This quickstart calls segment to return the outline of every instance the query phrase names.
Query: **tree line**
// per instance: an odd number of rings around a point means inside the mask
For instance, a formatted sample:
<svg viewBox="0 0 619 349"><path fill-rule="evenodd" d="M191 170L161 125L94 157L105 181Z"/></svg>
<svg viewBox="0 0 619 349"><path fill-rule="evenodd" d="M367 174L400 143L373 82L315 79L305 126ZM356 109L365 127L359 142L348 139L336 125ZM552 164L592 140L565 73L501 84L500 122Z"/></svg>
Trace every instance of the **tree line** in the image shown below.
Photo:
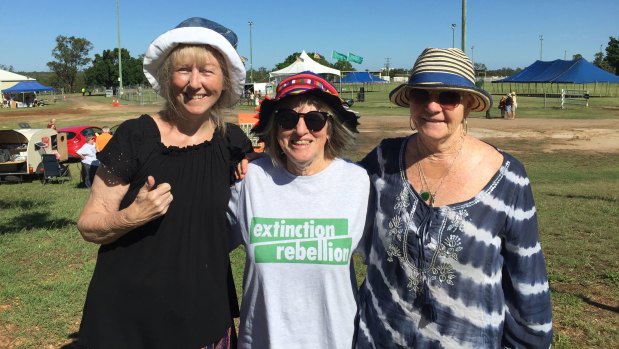
<svg viewBox="0 0 619 349"><path fill-rule="evenodd" d="M115 49L106 49L96 54L92 60L89 56L93 46L91 42L84 38L59 35L56 39L56 45L52 51L53 61L47 62L50 72L35 72L30 75L45 84L58 88L64 88L66 92L78 91L85 87L96 87L115 88L119 86L118 57L119 50ZM133 58L128 50L121 48L120 53L122 60L122 77L124 86L143 86L148 84L142 71L143 54ZM619 39L611 36L605 50L595 53L592 64L619 76ZM309 52L309 56L319 63L343 71L356 71L349 61L328 62L325 57L315 52ZM476 70L485 72L486 76L509 76L519 72L521 68L503 68L490 70L482 63L475 63ZM247 81L262 82L269 80L269 69L261 67L247 72ZM279 70L293 63L298 59L300 52L295 52L276 65L274 70ZM402 68L382 69L392 78L396 76L409 76L410 70ZM13 71L13 67L0 64L0 69ZM581 54L577 54L572 57L573 61L582 58Z"/></svg>

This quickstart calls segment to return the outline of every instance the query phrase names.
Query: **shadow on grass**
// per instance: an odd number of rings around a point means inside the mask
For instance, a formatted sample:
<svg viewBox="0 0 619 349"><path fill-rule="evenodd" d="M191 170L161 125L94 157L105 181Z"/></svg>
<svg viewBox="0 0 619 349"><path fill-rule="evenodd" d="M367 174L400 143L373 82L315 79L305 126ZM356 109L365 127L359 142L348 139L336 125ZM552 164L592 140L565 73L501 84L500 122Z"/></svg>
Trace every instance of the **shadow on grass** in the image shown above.
<svg viewBox="0 0 619 349"><path fill-rule="evenodd" d="M580 294L576 296L586 303L597 308L612 312L617 313L619 314L619 306L615 306L615 307L611 306L591 300L590 298L584 295Z"/></svg>
<svg viewBox="0 0 619 349"><path fill-rule="evenodd" d="M0 201L0 209L4 210L7 209L31 209L39 207L43 207L49 204L49 202L42 200L30 200L19 199L11 201Z"/></svg>
<svg viewBox="0 0 619 349"><path fill-rule="evenodd" d="M79 333L75 332L68 335L68 339L72 339L72 342L66 344L60 347L60 349L86 349L86 347L78 343Z"/></svg>
<svg viewBox="0 0 619 349"><path fill-rule="evenodd" d="M11 218L8 222L0 224L0 235L3 235L13 233L17 233L23 230L36 229L41 228L39 229L62 228L76 223L72 220L63 218L59 219L50 219L50 212L28 212Z"/></svg>
<svg viewBox="0 0 619 349"><path fill-rule="evenodd" d="M562 294L574 297L579 299L585 303L589 305L597 308L603 310L619 314L619 306L615 306L609 305L595 301L594 301L589 297L579 292L573 292L562 290L556 288L551 286L551 292L557 294Z"/></svg>
<svg viewBox="0 0 619 349"><path fill-rule="evenodd" d="M570 194L563 194L549 193L545 193L543 194L548 196L555 197L560 197L572 199L578 199L591 200L604 201L608 202L615 203L619 201L618 198L609 197L605 197L597 195L584 195L576 194L578 195Z"/></svg>

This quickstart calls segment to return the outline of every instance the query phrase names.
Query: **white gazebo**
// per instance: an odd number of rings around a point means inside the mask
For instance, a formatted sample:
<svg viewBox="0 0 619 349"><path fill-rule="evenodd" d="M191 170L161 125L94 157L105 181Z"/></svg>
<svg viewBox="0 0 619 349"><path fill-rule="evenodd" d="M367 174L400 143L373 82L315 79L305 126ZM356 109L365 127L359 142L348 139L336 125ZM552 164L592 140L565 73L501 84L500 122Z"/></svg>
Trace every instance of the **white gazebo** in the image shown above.
<svg viewBox="0 0 619 349"><path fill-rule="evenodd" d="M277 79L283 77L292 75L306 71L312 72L316 74L331 74L341 76L341 72L339 70L325 66L315 61L304 51L302 52L294 63L280 70L274 71L269 74L270 78L274 78Z"/></svg>

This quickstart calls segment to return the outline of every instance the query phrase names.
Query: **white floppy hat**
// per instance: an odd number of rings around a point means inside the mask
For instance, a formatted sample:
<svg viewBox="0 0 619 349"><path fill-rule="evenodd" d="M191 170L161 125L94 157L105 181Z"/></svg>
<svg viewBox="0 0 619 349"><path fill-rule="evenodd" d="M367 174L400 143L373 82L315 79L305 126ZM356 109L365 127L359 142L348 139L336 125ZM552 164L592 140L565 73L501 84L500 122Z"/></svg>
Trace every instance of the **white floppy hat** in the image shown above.
<svg viewBox="0 0 619 349"><path fill-rule="evenodd" d="M472 111L479 112L488 110L492 104L492 99L489 93L475 85L475 76L472 62L469 58L462 50L455 48L449 48L445 49L437 48L426 48L417 59L413 67L411 75L407 84L403 84L394 89L390 94L390 101L397 105L404 107L409 107L409 95L408 91L413 88L432 90L452 90L466 92L470 94L473 98Z"/></svg>
<svg viewBox="0 0 619 349"><path fill-rule="evenodd" d="M236 34L231 30L215 22L202 18L196 17L192 17L180 23L177 27L162 34L153 41L148 48L145 54L143 62L143 70L146 77L152 86L154 90L160 93L160 88L158 71L168 54L179 44L199 44L210 45L219 51L223 56L227 63L234 96L230 104L224 107L230 107L238 101L243 91L245 81L246 73L244 65L239 55L236 50L237 40Z"/></svg>

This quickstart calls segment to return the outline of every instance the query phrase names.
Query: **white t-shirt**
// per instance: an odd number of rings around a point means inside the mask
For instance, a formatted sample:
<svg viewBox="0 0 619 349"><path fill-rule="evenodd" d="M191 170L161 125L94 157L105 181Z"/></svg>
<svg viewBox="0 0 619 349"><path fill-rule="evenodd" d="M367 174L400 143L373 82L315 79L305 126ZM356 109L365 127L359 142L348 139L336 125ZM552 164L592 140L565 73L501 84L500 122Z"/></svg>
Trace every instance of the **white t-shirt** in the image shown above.
<svg viewBox="0 0 619 349"><path fill-rule="evenodd" d="M94 161L98 166L98 161L96 157L96 148L95 144L92 144L86 143L75 152L79 155L84 156L84 158L80 161L83 163L88 165L92 165Z"/></svg>
<svg viewBox="0 0 619 349"><path fill-rule="evenodd" d="M230 206L230 218L237 243L243 243L247 249L239 337L239 348L309 348L351 348L353 338L357 287L351 255L356 250L362 253L370 189L368 176L363 168L341 159L335 159L326 169L312 176L295 176L282 168L273 166L270 159L266 156L251 163L245 179L234 186Z"/></svg>

